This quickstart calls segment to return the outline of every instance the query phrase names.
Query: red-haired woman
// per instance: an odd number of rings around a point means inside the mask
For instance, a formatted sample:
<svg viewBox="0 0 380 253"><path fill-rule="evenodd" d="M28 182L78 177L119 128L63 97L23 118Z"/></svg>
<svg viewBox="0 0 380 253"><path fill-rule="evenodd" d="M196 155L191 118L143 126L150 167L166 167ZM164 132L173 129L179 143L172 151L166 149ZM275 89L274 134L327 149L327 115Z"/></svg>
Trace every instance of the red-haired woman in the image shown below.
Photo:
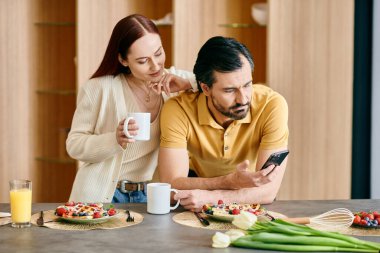
<svg viewBox="0 0 380 253"><path fill-rule="evenodd" d="M173 68L164 69L165 55L158 29L151 20L141 15L134 14L120 20L115 26L103 59L99 67L88 82L82 85L78 94L76 111L73 118L71 130L66 143L68 152L70 156L82 162L76 176L70 198L71 201L92 202L112 202L117 203L140 202L146 202L146 182L151 180L157 164L160 131L159 126L159 115L163 103L172 93L193 88L196 89L195 76L191 73L177 70ZM149 141L139 142L126 137L123 131L125 118L128 112L151 112L151 132ZM130 120L128 126L128 133L133 136L138 132L138 126L134 120Z"/></svg>

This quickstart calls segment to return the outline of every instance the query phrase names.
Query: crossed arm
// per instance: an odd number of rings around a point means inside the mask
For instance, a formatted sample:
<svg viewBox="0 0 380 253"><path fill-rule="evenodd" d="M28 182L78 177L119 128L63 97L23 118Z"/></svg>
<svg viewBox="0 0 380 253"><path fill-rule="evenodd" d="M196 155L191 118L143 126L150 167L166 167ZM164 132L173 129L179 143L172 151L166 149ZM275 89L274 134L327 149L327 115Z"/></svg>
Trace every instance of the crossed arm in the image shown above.
<svg viewBox="0 0 380 253"><path fill-rule="evenodd" d="M246 203L258 203L267 204L273 202L276 196L282 181L286 166L287 160L286 158L282 164L274 169L270 166L263 170L259 170L270 155L274 152L286 149L287 147L269 150L259 150L255 173L248 171L249 164L248 159L237 165L235 172L227 175L211 178L188 178L189 164L188 154L186 149L169 148L160 148L158 163L160 181L170 183L174 189L182 190L174 196L174 199L181 199L181 204L187 209L200 210L204 204L215 203L220 199L227 203L235 202Z"/></svg>

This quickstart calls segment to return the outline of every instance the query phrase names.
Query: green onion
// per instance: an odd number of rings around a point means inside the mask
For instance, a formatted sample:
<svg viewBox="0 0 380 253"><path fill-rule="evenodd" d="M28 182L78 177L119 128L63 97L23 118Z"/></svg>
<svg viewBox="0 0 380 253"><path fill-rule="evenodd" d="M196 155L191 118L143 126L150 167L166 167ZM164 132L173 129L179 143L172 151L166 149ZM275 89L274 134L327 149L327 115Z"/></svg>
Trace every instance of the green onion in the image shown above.
<svg viewBox="0 0 380 253"><path fill-rule="evenodd" d="M315 251L322 252L338 252L336 251L345 252L378 252L378 250L372 249L363 249L347 248L331 246L302 245L283 244L273 243L267 243L255 241L247 240L242 237L232 242L232 245L237 247L257 249L274 250L280 251L301 252L311 252Z"/></svg>
<svg viewBox="0 0 380 253"><path fill-rule="evenodd" d="M266 243L294 244L309 245L330 246L334 246L346 248L351 248L354 246L354 248L368 248L361 246L352 244L346 241L341 240L333 238L314 236L313 235L312 240L310 236L287 235L289 234L276 233L260 232L246 238L255 241L260 241Z"/></svg>
<svg viewBox="0 0 380 253"><path fill-rule="evenodd" d="M256 222L248 231L248 235L239 238L231 243L232 245L238 247L273 250L292 251L310 251L340 251L363 252L379 252L380 248L380 244L378 243L361 240L356 238L338 233L317 230L307 226L292 223L281 220L276 220L268 222Z"/></svg>
<svg viewBox="0 0 380 253"><path fill-rule="evenodd" d="M366 241L358 239L354 237L344 235L339 233L333 232L323 231L315 229L312 228L304 225L300 225L288 222L281 220L276 220L277 224L281 224L294 229L298 229L303 231L308 232L313 235L321 236L325 237L334 238L346 241L352 243L352 244L363 245L376 249L380 250L380 243Z"/></svg>

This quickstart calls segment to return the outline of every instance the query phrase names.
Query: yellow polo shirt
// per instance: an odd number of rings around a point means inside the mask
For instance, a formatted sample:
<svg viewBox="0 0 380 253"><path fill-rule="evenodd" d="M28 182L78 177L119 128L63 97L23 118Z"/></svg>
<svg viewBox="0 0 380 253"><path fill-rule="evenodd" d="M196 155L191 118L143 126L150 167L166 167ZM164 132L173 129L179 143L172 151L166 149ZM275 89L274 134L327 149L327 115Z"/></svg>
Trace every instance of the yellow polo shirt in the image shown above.
<svg viewBox="0 0 380 253"><path fill-rule="evenodd" d="M228 174L236 170L236 165L246 159L250 160L250 170L254 172L256 165L257 157L259 149L274 149L287 146L288 140L288 107L284 98L278 93L266 86L262 85L253 85L252 99L251 104L250 111L244 119L234 121L225 129L214 120L208 109L206 96L202 93L185 92L176 97L169 99L165 104L161 112L161 139L160 146L166 148L187 148L190 159L190 168L194 170L199 177L214 177Z"/></svg>

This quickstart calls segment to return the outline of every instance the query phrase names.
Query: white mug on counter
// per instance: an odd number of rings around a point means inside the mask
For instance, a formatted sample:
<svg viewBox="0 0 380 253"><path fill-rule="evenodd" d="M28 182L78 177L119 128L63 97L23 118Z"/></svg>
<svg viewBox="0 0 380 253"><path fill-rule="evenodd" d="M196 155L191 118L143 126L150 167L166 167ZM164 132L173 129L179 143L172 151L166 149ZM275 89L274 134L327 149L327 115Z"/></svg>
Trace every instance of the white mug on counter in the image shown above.
<svg viewBox="0 0 380 253"><path fill-rule="evenodd" d="M147 185L147 212L153 214L166 214L175 209L179 206L180 202L180 200L178 200L176 204L172 207L170 206L170 202L171 192L179 193L176 189L171 189L171 185L167 183L150 183L148 184Z"/></svg>
<svg viewBox="0 0 380 253"><path fill-rule="evenodd" d="M128 138L134 139L140 141L145 141L150 140L150 121L151 117L150 113L144 113L136 112L134 113L128 113L126 119L124 123L124 133L127 137ZM131 119L135 120L139 128L137 131L137 135L134 136L129 134L128 129L128 124Z"/></svg>

